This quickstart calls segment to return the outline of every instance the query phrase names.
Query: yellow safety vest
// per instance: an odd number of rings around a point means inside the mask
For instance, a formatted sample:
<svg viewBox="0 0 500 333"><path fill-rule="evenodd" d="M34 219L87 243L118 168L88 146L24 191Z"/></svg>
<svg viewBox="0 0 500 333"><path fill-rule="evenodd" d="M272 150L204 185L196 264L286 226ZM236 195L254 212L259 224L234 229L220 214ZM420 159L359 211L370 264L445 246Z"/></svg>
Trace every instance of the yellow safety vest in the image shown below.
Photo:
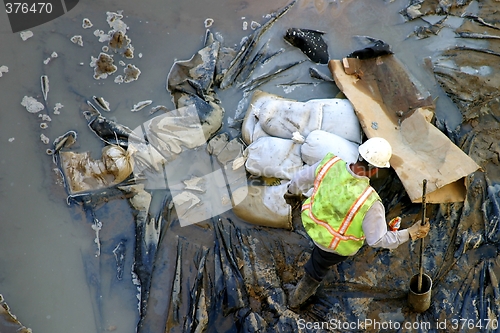
<svg viewBox="0 0 500 333"><path fill-rule="evenodd" d="M329 152L316 169L313 194L303 204L301 217L305 229L314 242L326 248L330 248L340 255L346 256L355 253L362 247L365 237L362 228L362 223L366 213L376 200L381 199L370 185L368 178L356 178L347 169L346 162Z"/></svg>

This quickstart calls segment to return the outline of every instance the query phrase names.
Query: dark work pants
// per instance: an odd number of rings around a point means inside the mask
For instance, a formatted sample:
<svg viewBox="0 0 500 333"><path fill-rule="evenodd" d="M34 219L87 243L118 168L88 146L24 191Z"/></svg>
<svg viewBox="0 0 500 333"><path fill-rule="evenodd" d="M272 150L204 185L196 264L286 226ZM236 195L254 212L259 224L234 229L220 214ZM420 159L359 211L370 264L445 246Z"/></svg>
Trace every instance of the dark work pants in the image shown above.
<svg viewBox="0 0 500 333"><path fill-rule="evenodd" d="M339 263L347 259L347 256L343 256L333 253L324 251L315 245L308 262L304 266L305 272L318 281L322 281L325 276L330 268L334 265Z"/></svg>

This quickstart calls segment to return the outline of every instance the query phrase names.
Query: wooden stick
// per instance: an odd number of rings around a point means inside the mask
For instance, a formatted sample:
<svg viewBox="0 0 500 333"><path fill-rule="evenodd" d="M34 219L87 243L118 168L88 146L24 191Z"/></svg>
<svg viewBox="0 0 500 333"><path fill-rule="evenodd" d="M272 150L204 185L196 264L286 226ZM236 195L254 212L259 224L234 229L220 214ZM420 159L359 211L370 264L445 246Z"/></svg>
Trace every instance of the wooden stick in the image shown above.
<svg viewBox="0 0 500 333"><path fill-rule="evenodd" d="M418 286L418 292L421 293L422 291L423 269L423 260L424 242L424 238L421 238L420 249L419 267ZM422 206L422 213L421 226L425 225L426 221L425 222L426 216L426 191L427 179L424 179L423 182Z"/></svg>

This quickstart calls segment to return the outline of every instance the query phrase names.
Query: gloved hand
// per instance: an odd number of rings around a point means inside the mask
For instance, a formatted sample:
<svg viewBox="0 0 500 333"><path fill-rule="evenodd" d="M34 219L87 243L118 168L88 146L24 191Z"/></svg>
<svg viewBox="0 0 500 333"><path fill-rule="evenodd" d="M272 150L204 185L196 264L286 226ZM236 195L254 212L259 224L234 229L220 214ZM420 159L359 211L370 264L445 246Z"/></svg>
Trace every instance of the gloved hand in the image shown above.
<svg viewBox="0 0 500 333"><path fill-rule="evenodd" d="M388 224L390 231L395 231L399 230L401 222L401 217L398 216L398 217L393 218Z"/></svg>
<svg viewBox="0 0 500 333"><path fill-rule="evenodd" d="M429 220L430 219L426 218L426 223L422 226L421 224L421 220L419 220L410 227L407 229L409 233L412 240L414 240L426 237L428 233L430 228Z"/></svg>
<svg viewBox="0 0 500 333"><path fill-rule="evenodd" d="M304 201L304 196L301 194L293 194L288 191L283 196L287 204L289 205L294 209L302 204L303 199Z"/></svg>

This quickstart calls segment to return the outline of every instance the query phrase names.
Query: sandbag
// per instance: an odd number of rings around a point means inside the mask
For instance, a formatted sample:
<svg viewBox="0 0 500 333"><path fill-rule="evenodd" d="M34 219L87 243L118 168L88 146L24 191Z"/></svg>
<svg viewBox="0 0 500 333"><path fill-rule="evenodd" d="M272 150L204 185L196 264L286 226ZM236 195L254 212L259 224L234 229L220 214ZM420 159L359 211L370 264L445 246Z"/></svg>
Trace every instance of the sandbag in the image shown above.
<svg viewBox="0 0 500 333"><path fill-rule="evenodd" d="M291 140L273 137L262 137L248 146L246 150L247 159L245 165L247 171L252 174L257 176L272 177L283 179L291 179L293 174L302 168L303 162L300 153L300 145L295 143Z"/></svg>
<svg viewBox="0 0 500 333"><path fill-rule="evenodd" d="M317 99L308 101L307 104L313 107L323 108L323 117L321 126L321 130L331 133L350 141L360 144L362 143L362 130L358 119L351 103L348 99L343 99L336 98L332 99Z"/></svg>
<svg viewBox="0 0 500 333"><path fill-rule="evenodd" d="M130 176L133 170L133 162L128 151L117 145L107 145L102 150L102 156L101 160L96 160L92 159L90 152L80 153L65 151L59 153L60 159L60 168L62 173L69 193L73 194L103 189L120 183Z"/></svg>
<svg viewBox="0 0 500 333"><path fill-rule="evenodd" d="M302 159L306 164L311 165L324 158L326 154L330 152L337 156L338 156L348 163L355 163L358 159L358 144L345 139L337 135L321 130L315 130L308 135L305 141L301 146L301 155Z"/></svg>
<svg viewBox="0 0 500 333"><path fill-rule="evenodd" d="M312 130L322 129L340 136L348 140L359 143L361 142L361 129L351 103L347 100L343 99L325 99L311 100L307 102L300 102L260 91L256 91L253 96L246 114L246 122L244 122L244 127L245 131L250 131L248 129L255 120L250 117L258 118L258 122L266 133L271 136L287 139L292 138L292 133L297 132L306 137ZM245 135L248 139L251 135Z"/></svg>
<svg viewBox="0 0 500 333"><path fill-rule="evenodd" d="M233 201L239 203L233 206L233 212L240 218L252 224L269 227L282 228L290 230L292 227L291 207L285 201L283 196L287 189L287 181L282 184L277 186L253 186L243 187L238 189L232 193Z"/></svg>

